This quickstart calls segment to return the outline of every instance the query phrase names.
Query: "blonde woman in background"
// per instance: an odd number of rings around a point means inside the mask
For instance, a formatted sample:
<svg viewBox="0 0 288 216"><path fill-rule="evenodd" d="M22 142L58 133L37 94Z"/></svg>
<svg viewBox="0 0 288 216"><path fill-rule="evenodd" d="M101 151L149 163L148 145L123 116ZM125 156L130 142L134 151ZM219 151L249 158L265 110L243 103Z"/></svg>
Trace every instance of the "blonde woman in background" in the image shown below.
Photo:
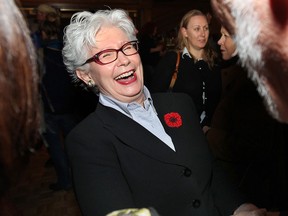
<svg viewBox="0 0 288 216"><path fill-rule="evenodd" d="M208 42L209 36L209 23L205 14L198 10L191 10L184 15L180 23L180 26L178 34L176 51L169 51L162 58L157 67L152 80L151 91L154 92L165 92L169 90L169 85L171 81L173 73L175 69L177 55L176 52L180 52L180 61L177 79L173 88L172 92L180 92L187 93L193 100L196 106L200 124L201 124L205 133L206 127L204 126L209 126L215 109L219 101L221 94L221 75L216 52L210 47Z"/></svg>

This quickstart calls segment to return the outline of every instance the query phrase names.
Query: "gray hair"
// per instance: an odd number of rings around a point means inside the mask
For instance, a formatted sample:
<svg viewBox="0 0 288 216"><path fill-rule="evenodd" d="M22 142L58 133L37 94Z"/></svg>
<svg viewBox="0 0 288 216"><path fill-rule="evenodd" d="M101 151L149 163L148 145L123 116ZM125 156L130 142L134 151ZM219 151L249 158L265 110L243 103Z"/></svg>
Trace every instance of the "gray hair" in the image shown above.
<svg viewBox="0 0 288 216"><path fill-rule="evenodd" d="M136 40L135 27L133 23L125 10L119 9L108 9L106 10L99 10L94 13L86 11L76 13L71 17L70 24L64 28L64 36L63 59L65 64L68 72L71 75L74 82L77 83L81 81L76 74L76 70L79 69L83 71L88 71L90 67L89 64L82 65L90 56L88 56L90 49L97 47L95 37L100 30L104 26L111 26L116 27L122 30L128 35L129 40Z"/></svg>
<svg viewBox="0 0 288 216"><path fill-rule="evenodd" d="M237 27L237 31L234 39L236 43L240 60L241 60L242 66L247 68L249 77L257 85L257 89L259 93L264 99L265 104L270 113L274 118L279 120L279 112L275 102L273 100L271 94L266 87L265 80L268 78L263 75L263 71L265 70L264 63L263 54L265 51L264 47L259 43L259 37L261 34L261 20L258 16L257 10L253 7L250 6L253 5L253 0L244 1L240 0L236 0L231 3L231 8L232 14L235 18L236 25Z"/></svg>

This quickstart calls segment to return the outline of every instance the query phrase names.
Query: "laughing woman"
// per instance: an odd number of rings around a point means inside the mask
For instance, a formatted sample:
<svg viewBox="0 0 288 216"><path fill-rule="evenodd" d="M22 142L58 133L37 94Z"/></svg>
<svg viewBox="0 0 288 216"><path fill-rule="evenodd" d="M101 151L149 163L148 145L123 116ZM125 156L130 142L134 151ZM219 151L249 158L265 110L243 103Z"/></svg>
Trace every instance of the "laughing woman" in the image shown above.
<svg viewBox="0 0 288 216"><path fill-rule="evenodd" d="M81 12L74 15L65 31L63 55L68 71L74 79L95 92L99 95L99 101L96 110L71 131L66 140L66 145L72 169L76 194L84 216L102 216L119 209L152 207L163 216L187 215L206 216L229 215L246 210L263 212L252 204L244 204L245 200L239 197L237 192L226 182L222 173L215 165L199 123L195 107L189 96L182 93L160 94L151 95L143 83L143 69L141 60L138 53L138 42L134 33L136 29L124 10L100 10L95 13Z"/></svg>

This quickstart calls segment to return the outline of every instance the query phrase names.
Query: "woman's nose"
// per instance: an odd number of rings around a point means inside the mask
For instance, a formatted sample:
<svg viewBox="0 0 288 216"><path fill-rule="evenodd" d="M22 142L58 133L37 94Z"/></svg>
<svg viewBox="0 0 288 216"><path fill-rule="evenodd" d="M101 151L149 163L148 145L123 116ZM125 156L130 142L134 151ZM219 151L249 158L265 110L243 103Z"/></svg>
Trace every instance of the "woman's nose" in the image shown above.
<svg viewBox="0 0 288 216"><path fill-rule="evenodd" d="M207 31L207 30L203 28L203 29L200 30L201 34L201 35L205 36L205 35Z"/></svg>
<svg viewBox="0 0 288 216"><path fill-rule="evenodd" d="M117 59L119 63L119 66L123 65L127 65L130 61L128 56L126 56L123 52L119 51L121 52L118 52L118 59Z"/></svg>
<svg viewBox="0 0 288 216"><path fill-rule="evenodd" d="M219 39L217 43L219 44L217 45L222 45L223 43L223 37L222 35L220 39Z"/></svg>

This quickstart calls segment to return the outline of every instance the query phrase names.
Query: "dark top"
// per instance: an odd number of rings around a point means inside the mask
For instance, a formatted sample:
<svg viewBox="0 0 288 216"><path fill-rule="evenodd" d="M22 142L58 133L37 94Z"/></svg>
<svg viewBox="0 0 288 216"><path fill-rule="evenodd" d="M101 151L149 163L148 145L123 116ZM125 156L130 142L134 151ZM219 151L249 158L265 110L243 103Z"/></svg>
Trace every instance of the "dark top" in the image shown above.
<svg viewBox="0 0 288 216"><path fill-rule="evenodd" d="M269 207L275 199L279 199L279 196L275 196L277 192L278 185L272 185L278 177L276 173L279 168L276 161L281 158L281 154L278 149L282 140L278 122L272 118L266 110L261 96L257 93L257 88L248 76L247 71L238 64L238 57L237 56L225 62L225 67L222 71L223 91L223 96L219 104L214 113L210 129L207 134L207 138L211 149L215 157L222 161L222 163L235 182L245 194L250 197L252 202L259 206Z"/></svg>
<svg viewBox="0 0 288 216"><path fill-rule="evenodd" d="M214 153L217 157L227 161L241 161L242 165L254 159L255 159L255 154L260 152L267 148L267 146L272 144L270 140L273 133L273 123L275 122L266 110L262 99L258 93L255 85L249 78L246 70L237 64L237 56L226 62L222 71L223 89L222 97L214 113L210 129L207 135L209 142Z"/></svg>
<svg viewBox="0 0 288 216"><path fill-rule="evenodd" d="M95 112L90 115L71 131L67 138L66 145L71 163L76 193L83 215L88 216L103 216L111 211L127 208L133 208L154 207L159 214L165 216L208 216L231 215L236 208L244 201L226 179L224 174L211 155L204 135L199 125L193 102L188 95L179 93L152 94L154 106L165 130L172 137L176 152L169 147L145 128L133 120L115 109L98 104ZM173 118L166 118L169 113Z"/></svg>
<svg viewBox="0 0 288 216"><path fill-rule="evenodd" d="M211 119L221 96L221 92L222 88L220 66L215 63L215 66L210 70L207 63L202 60L198 61L195 63L192 59L185 55L185 56L180 58L179 69L178 76L173 89L174 92L182 92L186 93L191 96L195 104L198 115L200 122L200 116L203 111L207 112L206 113L206 117L200 125L210 125ZM172 51L168 51L165 55L160 61L157 67L152 80L151 88L151 92L164 92L168 90L172 75L175 69L176 61L176 52ZM203 94L205 91L205 103L203 103ZM203 84L204 81L205 87Z"/></svg>
<svg viewBox="0 0 288 216"><path fill-rule="evenodd" d="M158 44L156 40L148 35L140 35L139 38L139 53L141 57L142 64L145 65L149 65L155 67L158 63L161 57L160 54L160 52L151 52L151 48L155 48L157 45Z"/></svg>
<svg viewBox="0 0 288 216"><path fill-rule="evenodd" d="M41 86L43 103L45 112L53 113L57 114L70 113L75 109L76 90L72 83L71 78L66 70L63 60L61 51L62 47L62 43L57 40L51 40L49 43L45 44L43 52L44 56L44 65L45 71L42 80Z"/></svg>

